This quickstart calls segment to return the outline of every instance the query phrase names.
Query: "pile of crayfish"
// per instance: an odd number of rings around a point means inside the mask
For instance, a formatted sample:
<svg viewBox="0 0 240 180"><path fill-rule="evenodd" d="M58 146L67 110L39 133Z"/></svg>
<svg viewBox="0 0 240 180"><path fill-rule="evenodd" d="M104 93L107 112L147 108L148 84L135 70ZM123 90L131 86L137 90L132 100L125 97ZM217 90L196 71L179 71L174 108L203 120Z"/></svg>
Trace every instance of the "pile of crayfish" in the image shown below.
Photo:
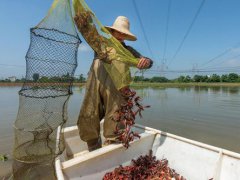
<svg viewBox="0 0 240 180"><path fill-rule="evenodd" d="M151 106L144 106L140 104L141 98L137 96L135 91L127 87L127 88L122 89L121 92L125 99L125 103L121 104L121 107L116 111L114 115L113 120L117 122L115 133L117 136L117 140L119 141L127 148L129 147L129 143L134 140L135 137L140 138L140 135L137 133L132 131L132 127L135 123L135 119L138 114L141 118L142 116L141 112L146 108L148 108Z"/></svg>
<svg viewBox="0 0 240 180"><path fill-rule="evenodd" d="M103 178L103 180L155 180L186 180L186 179L177 173L176 174L175 170L168 167L168 161L165 159L160 160L156 160L156 157L152 155L152 151L150 151L149 155L144 156L140 156L137 160L132 160L132 165L123 167L124 166L120 166L117 168L115 168L113 172L107 172Z"/></svg>

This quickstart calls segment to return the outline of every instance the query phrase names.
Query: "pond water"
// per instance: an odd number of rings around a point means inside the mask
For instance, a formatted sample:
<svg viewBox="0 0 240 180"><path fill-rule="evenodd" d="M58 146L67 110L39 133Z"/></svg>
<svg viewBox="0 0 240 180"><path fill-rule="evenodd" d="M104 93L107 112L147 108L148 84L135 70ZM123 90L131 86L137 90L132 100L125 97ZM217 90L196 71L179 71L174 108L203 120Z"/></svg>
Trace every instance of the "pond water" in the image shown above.
<svg viewBox="0 0 240 180"><path fill-rule="evenodd" d="M143 118L139 118L135 121L140 124L181 136L194 140L220 147L240 153L240 87L193 87L171 88L157 88L149 87L145 88L134 88L143 99L143 104L152 106L143 112ZM13 130L12 125L16 118L19 102L18 92L21 87L0 87L0 154L8 154L10 160L6 162L0 162L0 177L7 173L9 173L11 169L11 154L13 143ZM85 87L74 87L73 90L74 94L71 96L68 107L69 117L67 124L67 126L76 125L78 115L85 92Z"/></svg>

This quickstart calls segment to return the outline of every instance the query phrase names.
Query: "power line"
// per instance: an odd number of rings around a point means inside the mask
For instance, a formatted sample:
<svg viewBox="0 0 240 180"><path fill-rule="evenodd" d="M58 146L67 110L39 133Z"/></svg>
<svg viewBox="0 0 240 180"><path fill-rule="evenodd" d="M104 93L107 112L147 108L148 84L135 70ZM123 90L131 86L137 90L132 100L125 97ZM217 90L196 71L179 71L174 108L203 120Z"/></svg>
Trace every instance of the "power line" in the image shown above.
<svg viewBox="0 0 240 180"><path fill-rule="evenodd" d="M137 5L135 1L136 0L132 0L134 8L135 11L137 16L142 30L144 37L145 40L149 51L152 57L153 58L154 58L152 49L151 49L147 36L144 28L143 23L141 19L140 13L139 13Z"/></svg>
<svg viewBox="0 0 240 180"><path fill-rule="evenodd" d="M239 67L240 69L240 66L236 66L232 67L218 67L214 68L202 69L196 69L196 71L215 71L228 70L240 70Z"/></svg>
<svg viewBox="0 0 240 180"><path fill-rule="evenodd" d="M206 0L202 0L202 1L192 21L188 29L181 42L174 55L170 61L168 65L169 67L172 62L174 60L181 49L184 43L192 28L197 18L201 11L204 4Z"/></svg>
<svg viewBox="0 0 240 180"><path fill-rule="evenodd" d="M201 70L197 71L161 71L163 72L155 71L149 71L145 73L148 74L161 74L159 73L172 74L170 73L174 74L187 73L194 73L192 72L199 73L219 73L223 72L230 73L234 71L235 72L240 72L240 71L239 67L238 69L227 69L223 70L225 69L221 70L203 70L199 71Z"/></svg>
<svg viewBox="0 0 240 180"><path fill-rule="evenodd" d="M224 64L223 63L234 59L240 57L240 53L239 55L234 56L229 59L225 59L222 61L218 62L217 66L218 65ZM209 65L211 66L207 66L206 68L212 67L214 65Z"/></svg>
<svg viewBox="0 0 240 180"><path fill-rule="evenodd" d="M240 71L240 66L233 66L231 67L218 67L214 68L202 69L193 69L177 70L167 70L163 71L157 70L150 70L147 72L154 73L160 73L164 72L167 73L185 73L200 72L222 72L226 71L227 72L236 71Z"/></svg>
<svg viewBox="0 0 240 180"><path fill-rule="evenodd" d="M213 58L212 58L201 65L199 66L202 67L203 67L212 62L220 58L231 51L235 48L239 46L240 44L240 42L239 42L234 46L232 47L227 49Z"/></svg>
<svg viewBox="0 0 240 180"><path fill-rule="evenodd" d="M164 42L163 58L163 62L165 59L166 52L167 46L168 32L169 25L169 21L171 6L171 1L173 0L169 0L168 4L167 19L166 26L166 30Z"/></svg>

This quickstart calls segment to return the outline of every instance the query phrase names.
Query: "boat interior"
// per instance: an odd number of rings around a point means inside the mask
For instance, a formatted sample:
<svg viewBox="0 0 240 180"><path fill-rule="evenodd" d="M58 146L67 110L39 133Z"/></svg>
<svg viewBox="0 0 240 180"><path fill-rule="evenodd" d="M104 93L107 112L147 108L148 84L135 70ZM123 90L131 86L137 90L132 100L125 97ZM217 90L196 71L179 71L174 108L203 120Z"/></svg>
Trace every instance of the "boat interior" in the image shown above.
<svg viewBox="0 0 240 180"><path fill-rule="evenodd" d="M152 150L157 159L167 159L170 167L185 178L187 179L200 180L213 178L214 179L224 180L229 179L240 180L240 154L191 140L182 137L167 133L151 128L139 125L135 125L132 131L140 133L141 139L136 139L130 143L130 147L127 149L121 144L110 144L94 151L89 152L87 148L87 144L80 139L77 126L65 128L64 132L66 148L65 152L56 159L56 172L58 179L102 179L106 172L110 172L120 165L130 165L132 159L135 159L142 155L148 154L150 149ZM105 140L101 131L102 142Z"/></svg>

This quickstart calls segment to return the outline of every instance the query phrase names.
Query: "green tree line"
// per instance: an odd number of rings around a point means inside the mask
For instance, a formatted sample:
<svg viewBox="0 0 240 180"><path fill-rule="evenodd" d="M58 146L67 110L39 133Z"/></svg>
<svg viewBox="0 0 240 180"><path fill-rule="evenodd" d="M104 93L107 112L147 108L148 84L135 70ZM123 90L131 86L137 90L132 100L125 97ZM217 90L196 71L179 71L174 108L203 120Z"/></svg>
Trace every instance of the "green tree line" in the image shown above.
<svg viewBox="0 0 240 180"><path fill-rule="evenodd" d="M214 82L214 83L219 82L240 82L240 75L239 75L235 73L228 73L230 74L216 75L218 74L206 75L195 75L192 77L188 76L190 75L184 76L182 75L175 79L167 79L166 77L158 76L154 76L150 78L146 78L143 76L135 76L134 78L134 82L157 82L161 83L174 82L182 83L199 82L205 82L209 83Z"/></svg>
<svg viewBox="0 0 240 180"><path fill-rule="evenodd" d="M80 83L84 83L86 82L86 78L85 78L82 73L79 77L73 77L68 74L60 76L60 77L55 76L51 77L43 76L39 77L41 76L37 73L35 73L33 74L31 79L27 79L27 80L24 78L20 79L16 79L15 83L22 83L26 81L29 82L47 83L56 82L69 82L73 80L73 82ZM8 79L3 79L5 80L0 80L0 82L6 82L10 83L11 81Z"/></svg>
<svg viewBox="0 0 240 180"><path fill-rule="evenodd" d="M181 83L198 82L205 82L209 83L214 82L214 83L219 82L232 82L230 83L236 82L240 82L240 75L239 75L235 73L228 73L230 74L216 75L218 74L206 75L193 75L195 76L191 77L188 75L184 76L182 75L177 78L173 79L169 79L165 77L159 76L148 77L140 76L135 76L133 80L135 82L156 82L160 83L175 82ZM72 77L68 74L64 75L60 77L50 77L44 76L40 77L39 73L34 73L31 80L27 80L27 82L40 82L38 83L45 82L68 82L73 80L73 82L80 83L85 83L86 81L86 77L82 76L84 75L82 74L77 77ZM20 79L16 79L15 83L16 82L25 82L24 78ZM8 79L3 79L5 80L0 80L0 82L10 82L10 80Z"/></svg>

